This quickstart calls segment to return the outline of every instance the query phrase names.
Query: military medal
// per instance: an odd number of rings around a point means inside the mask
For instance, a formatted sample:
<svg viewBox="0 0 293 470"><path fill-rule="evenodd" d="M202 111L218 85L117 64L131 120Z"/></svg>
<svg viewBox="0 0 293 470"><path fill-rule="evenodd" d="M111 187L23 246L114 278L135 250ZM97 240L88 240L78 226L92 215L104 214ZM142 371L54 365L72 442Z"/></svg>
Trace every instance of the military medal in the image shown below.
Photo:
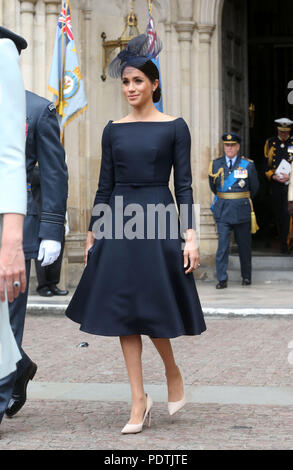
<svg viewBox="0 0 293 470"><path fill-rule="evenodd" d="M245 169L238 169L234 171L234 177L238 179L239 178L247 178L248 176L248 171Z"/></svg>
<svg viewBox="0 0 293 470"><path fill-rule="evenodd" d="M245 184L245 182L242 178L238 183L238 185L241 187L239 188L244 188Z"/></svg>

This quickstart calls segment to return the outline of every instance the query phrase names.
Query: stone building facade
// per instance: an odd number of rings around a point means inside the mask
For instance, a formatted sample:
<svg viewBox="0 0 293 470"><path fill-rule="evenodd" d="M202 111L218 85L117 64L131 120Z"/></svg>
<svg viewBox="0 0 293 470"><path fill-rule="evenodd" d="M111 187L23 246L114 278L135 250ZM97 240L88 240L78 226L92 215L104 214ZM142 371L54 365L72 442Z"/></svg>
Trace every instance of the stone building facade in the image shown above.
<svg viewBox="0 0 293 470"><path fill-rule="evenodd" d="M240 46L246 32L240 34L242 17L241 8L245 2L237 0L153 0L153 13L158 32L164 45L160 58L164 107L164 111L175 116L182 116L189 124L192 137L192 164L194 201L200 204L201 228L201 256L211 263L215 255L217 240L215 225L210 211L211 197L208 182L208 169L210 160L219 156L221 151L220 135L226 126L242 129L248 129L248 108L245 103L236 103L237 110L225 101L223 79L223 70L226 58L229 82L226 88L230 93L236 86L245 98L246 86L241 70L237 70L237 59L240 67L246 56ZM82 73L84 78L89 106L87 111L68 126L65 135L65 145L70 176L68 208L70 231L67 240L64 273L67 285L74 285L81 271L83 247L94 196L97 186L101 157L101 133L109 119L118 119L127 113L128 109L122 95L119 82L110 78L102 81L102 42L101 33L105 32L108 39L118 39L124 28L126 15L130 8L130 0L71 0L73 29ZM47 86L55 36L57 20L61 4L61 0L0 0L0 23L23 35L29 43L29 47L22 55L22 67L26 88L51 99ZM144 31L147 24L147 0L134 0L134 9L138 17L140 30ZM232 14L229 23L238 25L234 31L230 27L226 45L223 46L222 31L224 2L226 10L225 18ZM228 122L226 111L230 105ZM169 185L173 192L172 177Z"/></svg>

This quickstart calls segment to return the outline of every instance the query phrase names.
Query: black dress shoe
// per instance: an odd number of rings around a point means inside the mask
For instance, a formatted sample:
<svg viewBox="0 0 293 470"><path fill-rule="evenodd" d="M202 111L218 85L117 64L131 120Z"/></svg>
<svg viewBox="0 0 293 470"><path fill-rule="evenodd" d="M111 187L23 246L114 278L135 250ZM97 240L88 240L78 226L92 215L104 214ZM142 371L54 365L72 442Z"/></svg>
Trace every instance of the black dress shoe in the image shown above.
<svg viewBox="0 0 293 470"><path fill-rule="evenodd" d="M54 295L52 291L51 291L49 287L45 286L46 287L43 287L39 289L37 289L38 294L41 296L48 297L52 297Z"/></svg>
<svg viewBox="0 0 293 470"><path fill-rule="evenodd" d="M251 284L251 280L249 279L243 279L242 282L242 286L252 285Z"/></svg>
<svg viewBox="0 0 293 470"><path fill-rule="evenodd" d="M220 282L216 285L216 289L222 289L227 288L227 281L218 281Z"/></svg>
<svg viewBox="0 0 293 470"><path fill-rule="evenodd" d="M59 289L56 285L52 285L51 284L50 289L53 295L61 296L65 296L68 295L69 291L67 290L63 290Z"/></svg>
<svg viewBox="0 0 293 470"><path fill-rule="evenodd" d="M11 418L22 408L26 401L26 395L27 387L29 380L32 380L37 370L37 365L32 362L30 366L26 370L24 374L16 381L12 395L7 408L5 412L8 417Z"/></svg>

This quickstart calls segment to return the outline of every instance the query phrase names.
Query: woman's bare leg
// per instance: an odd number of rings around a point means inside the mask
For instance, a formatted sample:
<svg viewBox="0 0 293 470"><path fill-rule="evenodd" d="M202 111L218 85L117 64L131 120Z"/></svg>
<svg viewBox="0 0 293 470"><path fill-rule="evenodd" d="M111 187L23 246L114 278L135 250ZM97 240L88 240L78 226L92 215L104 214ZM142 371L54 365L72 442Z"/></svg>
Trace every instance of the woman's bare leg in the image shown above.
<svg viewBox="0 0 293 470"><path fill-rule="evenodd" d="M132 403L131 416L129 422L131 424L138 424L142 422L146 407L146 397L143 386L142 363L141 359L142 351L142 341L140 335L132 335L130 336L121 336L120 340L123 353L127 369L131 387L132 399Z"/></svg>
<svg viewBox="0 0 293 470"><path fill-rule="evenodd" d="M181 400L184 394L184 386L181 374L179 369L176 364L170 340L165 338L150 338L158 351L164 363L165 367L165 372L167 380L168 390L168 401L173 402Z"/></svg>

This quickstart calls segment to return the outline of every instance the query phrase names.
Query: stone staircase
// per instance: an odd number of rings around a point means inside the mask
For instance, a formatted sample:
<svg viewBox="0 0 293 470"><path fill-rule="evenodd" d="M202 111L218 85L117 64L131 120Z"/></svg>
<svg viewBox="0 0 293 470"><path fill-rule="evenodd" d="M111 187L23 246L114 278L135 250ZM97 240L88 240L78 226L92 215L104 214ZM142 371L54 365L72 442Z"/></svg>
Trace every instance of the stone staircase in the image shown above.
<svg viewBox="0 0 293 470"><path fill-rule="evenodd" d="M259 254L255 254L252 258L252 278L253 282L293 282L293 256L279 255L270 256ZM238 254L230 254L229 259L228 271L229 281L241 281L240 264Z"/></svg>

